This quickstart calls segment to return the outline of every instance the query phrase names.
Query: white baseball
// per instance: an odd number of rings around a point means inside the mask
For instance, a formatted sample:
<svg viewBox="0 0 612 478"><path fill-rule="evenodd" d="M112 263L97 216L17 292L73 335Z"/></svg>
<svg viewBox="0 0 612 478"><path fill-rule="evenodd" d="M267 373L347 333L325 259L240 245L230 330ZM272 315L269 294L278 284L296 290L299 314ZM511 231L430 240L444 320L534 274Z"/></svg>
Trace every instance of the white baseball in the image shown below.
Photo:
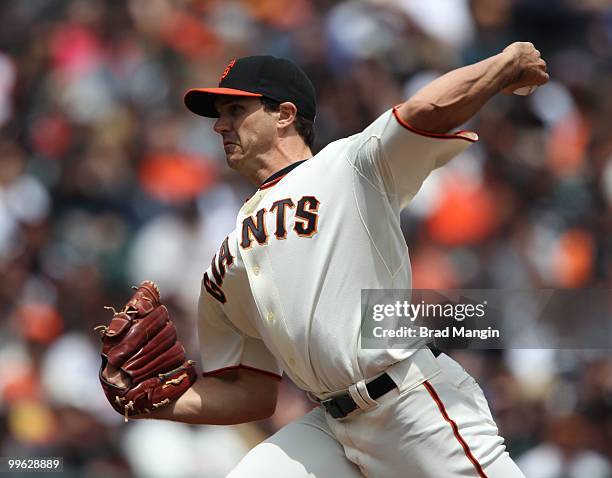
<svg viewBox="0 0 612 478"><path fill-rule="evenodd" d="M513 91L514 94L522 96L526 96L531 94L537 87L536 85L530 85L532 86L527 86L519 88Z"/></svg>

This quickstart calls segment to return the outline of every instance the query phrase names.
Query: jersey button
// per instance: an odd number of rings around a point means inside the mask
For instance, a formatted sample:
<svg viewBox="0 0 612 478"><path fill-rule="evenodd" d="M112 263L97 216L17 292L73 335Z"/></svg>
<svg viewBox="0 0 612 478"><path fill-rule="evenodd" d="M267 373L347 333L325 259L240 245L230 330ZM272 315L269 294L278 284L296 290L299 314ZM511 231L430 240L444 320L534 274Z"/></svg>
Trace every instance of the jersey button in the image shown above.
<svg viewBox="0 0 612 478"><path fill-rule="evenodd" d="M275 319L275 317L273 313L272 312L268 312L266 318L268 322L273 323Z"/></svg>
<svg viewBox="0 0 612 478"><path fill-rule="evenodd" d="M291 358L289 359L289 363L292 367L296 365L296 363L295 359Z"/></svg>
<svg viewBox="0 0 612 478"><path fill-rule="evenodd" d="M260 271L260 267L258 266L253 266L252 270L254 275L257 276L259 275Z"/></svg>

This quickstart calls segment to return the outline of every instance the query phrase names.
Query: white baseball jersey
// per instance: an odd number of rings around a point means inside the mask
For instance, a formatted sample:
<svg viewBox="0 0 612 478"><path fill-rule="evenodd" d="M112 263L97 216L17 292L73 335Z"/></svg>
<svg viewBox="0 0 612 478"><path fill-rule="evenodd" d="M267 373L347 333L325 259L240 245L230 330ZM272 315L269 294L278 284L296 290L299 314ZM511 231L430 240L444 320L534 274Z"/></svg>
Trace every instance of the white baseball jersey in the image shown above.
<svg viewBox="0 0 612 478"><path fill-rule="evenodd" d="M199 309L199 336L204 374L212 374L229 368L246 367L280 376L284 370L298 386L319 395L341 390L358 381L375 376L391 365L406 358L423 345L424 339L415 339L408 349L367 350L360 347L361 289L409 289L411 285L410 264L406 244L400 228L400 211L417 192L428 174L468 147L478 137L469 131L446 135L421 134L402 122L396 108L383 114L361 133L333 142L308 161L285 169L261 186L239 211L235 230L228 235L203 277Z"/></svg>

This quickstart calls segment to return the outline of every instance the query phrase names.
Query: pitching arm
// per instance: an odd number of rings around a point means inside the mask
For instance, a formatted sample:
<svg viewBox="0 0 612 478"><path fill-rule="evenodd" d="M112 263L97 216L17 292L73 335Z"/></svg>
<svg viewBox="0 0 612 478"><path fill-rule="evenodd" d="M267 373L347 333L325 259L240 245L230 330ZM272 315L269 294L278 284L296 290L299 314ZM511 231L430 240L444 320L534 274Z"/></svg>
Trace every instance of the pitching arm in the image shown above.
<svg viewBox="0 0 612 478"><path fill-rule="evenodd" d="M505 48L503 52L477 63L454 70L438 78L421 89L412 97L397 108L400 118L415 129L431 133L445 133L461 125L474 116L491 97L500 92L508 94L522 87L541 85L548 81L549 76L546 72L546 64L532 43L524 42L516 42Z"/></svg>

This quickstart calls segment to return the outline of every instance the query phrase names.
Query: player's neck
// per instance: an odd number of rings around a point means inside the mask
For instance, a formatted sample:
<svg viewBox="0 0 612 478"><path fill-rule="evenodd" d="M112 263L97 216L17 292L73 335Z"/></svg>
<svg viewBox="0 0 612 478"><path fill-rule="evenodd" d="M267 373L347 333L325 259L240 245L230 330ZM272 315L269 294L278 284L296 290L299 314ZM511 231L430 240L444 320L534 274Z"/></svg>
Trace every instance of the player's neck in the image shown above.
<svg viewBox="0 0 612 478"><path fill-rule="evenodd" d="M273 148L260 157L258 161L253 163L260 166L247 174L248 179L258 187L268 178L278 171L296 162L312 157L312 153L309 147L305 145L301 139L289 138L285 140L281 138Z"/></svg>

